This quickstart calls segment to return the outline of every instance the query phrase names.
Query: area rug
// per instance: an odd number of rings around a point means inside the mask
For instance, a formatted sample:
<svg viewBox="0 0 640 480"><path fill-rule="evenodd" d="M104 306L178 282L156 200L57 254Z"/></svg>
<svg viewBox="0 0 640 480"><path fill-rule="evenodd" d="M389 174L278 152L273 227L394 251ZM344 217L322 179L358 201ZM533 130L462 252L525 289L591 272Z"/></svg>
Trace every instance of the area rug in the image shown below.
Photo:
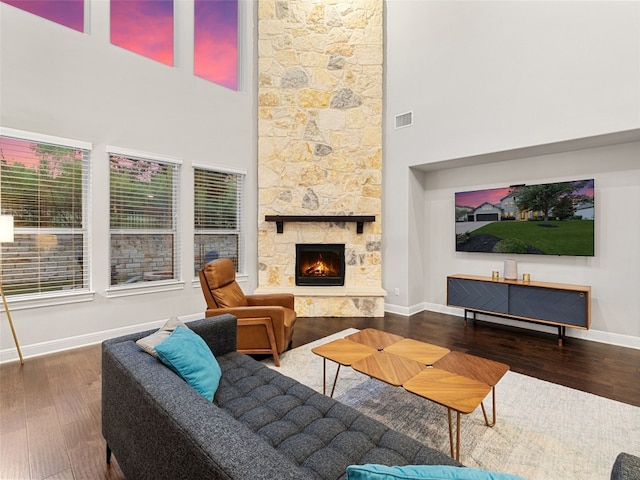
<svg viewBox="0 0 640 480"><path fill-rule="evenodd" d="M468 466L519 475L530 480L609 480L612 466L618 453L623 451L640 456L640 408L533 378L509 371L496 387L497 423L493 428L486 427L480 407L468 415L463 415L461 422L461 462ZM405 391L358 373L348 367L341 367L334 398L432 447L449 454L449 441L446 408ZM273 367L273 361L263 360L266 364L322 393L322 371L323 359L310 351L313 347L358 331L349 329L281 354L281 367ZM327 361L327 374L328 392L336 370L336 363ZM484 403L490 413L491 408L489 396Z"/></svg>

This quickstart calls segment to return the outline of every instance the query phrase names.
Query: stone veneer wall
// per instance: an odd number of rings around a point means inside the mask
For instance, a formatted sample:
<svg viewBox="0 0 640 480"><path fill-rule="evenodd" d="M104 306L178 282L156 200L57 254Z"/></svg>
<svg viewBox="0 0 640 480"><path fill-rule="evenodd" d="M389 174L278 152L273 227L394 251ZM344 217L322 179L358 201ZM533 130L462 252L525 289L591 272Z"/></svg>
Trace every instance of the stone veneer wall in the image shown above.
<svg viewBox="0 0 640 480"><path fill-rule="evenodd" d="M289 1L259 0L258 17L258 137L259 228L258 232L259 292L287 291L296 294L296 310L299 316L383 316L385 291L381 288L381 232L382 156L383 0L324 1L294 0ZM295 243L346 243L346 279L344 287L295 287ZM377 221L365 224L363 234L357 235L355 223L286 223L283 234L277 234L275 223L265 222L265 215L375 215Z"/></svg>

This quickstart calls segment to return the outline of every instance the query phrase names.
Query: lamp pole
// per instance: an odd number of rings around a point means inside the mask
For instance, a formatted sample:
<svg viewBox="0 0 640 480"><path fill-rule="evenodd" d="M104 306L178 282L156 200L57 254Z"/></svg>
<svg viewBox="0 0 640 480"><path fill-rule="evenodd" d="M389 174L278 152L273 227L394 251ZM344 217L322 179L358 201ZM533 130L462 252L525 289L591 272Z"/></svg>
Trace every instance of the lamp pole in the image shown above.
<svg viewBox="0 0 640 480"><path fill-rule="evenodd" d="M14 224L12 215L0 215L0 243L9 243L14 241ZM21 365L24 361L19 343L12 319L2 284L1 275L0 274L0 294L1 294L5 312L7 316L13 337L18 353ZM0 268L1 266L1 249L0 251Z"/></svg>

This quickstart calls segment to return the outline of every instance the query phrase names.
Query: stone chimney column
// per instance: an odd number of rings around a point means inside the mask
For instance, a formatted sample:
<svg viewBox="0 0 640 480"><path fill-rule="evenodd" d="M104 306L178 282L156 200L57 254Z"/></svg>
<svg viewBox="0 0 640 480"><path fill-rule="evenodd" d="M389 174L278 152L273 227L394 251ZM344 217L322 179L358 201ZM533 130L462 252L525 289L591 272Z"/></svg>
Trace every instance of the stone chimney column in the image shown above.
<svg viewBox="0 0 640 480"><path fill-rule="evenodd" d="M299 316L383 316L385 291L381 289L382 167L383 0L326 1L292 0L258 0L258 138L259 236L258 241L259 291L288 291L296 294L296 309ZM347 261L345 286L341 290L335 287L300 288L295 285L295 243L344 243ZM282 234L277 234L275 224L265 221L265 215L375 215L376 221L365 225L363 234L357 234L355 223L294 223L286 225Z"/></svg>

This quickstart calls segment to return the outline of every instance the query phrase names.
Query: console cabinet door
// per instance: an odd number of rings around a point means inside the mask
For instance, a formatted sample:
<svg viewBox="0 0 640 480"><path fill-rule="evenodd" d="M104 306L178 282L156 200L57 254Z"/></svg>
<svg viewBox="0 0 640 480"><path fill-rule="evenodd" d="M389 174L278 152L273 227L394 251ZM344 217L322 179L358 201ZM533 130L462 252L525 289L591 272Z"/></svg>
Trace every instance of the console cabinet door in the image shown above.
<svg viewBox="0 0 640 480"><path fill-rule="evenodd" d="M509 293L509 314L511 315L582 327L587 327L587 297L586 293L570 290L563 290L525 286L511 285Z"/></svg>
<svg viewBox="0 0 640 480"><path fill-rule="evenodd" d="M494 312L500 314L509 314L509 286L508 284L453 278L449 278L448 289L448 305L488 312Z"/></svg>

